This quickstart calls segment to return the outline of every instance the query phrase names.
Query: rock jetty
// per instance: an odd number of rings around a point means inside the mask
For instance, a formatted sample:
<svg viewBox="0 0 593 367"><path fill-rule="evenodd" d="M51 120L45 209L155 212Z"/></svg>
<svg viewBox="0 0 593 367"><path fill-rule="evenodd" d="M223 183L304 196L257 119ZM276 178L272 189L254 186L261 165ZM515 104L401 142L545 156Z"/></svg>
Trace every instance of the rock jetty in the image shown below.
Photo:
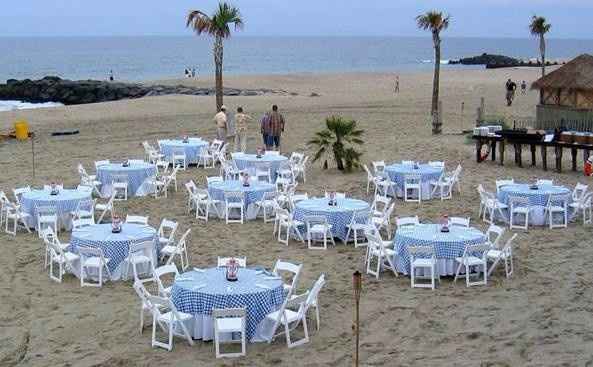
<svg viewBox="0 0 593 367"><path fill-rule="evenodd" d="M488 68L493 68L516 67L524 66L541 67L541 62L526 61L502 55L491 54L483 53L482 55L454 60L450 60L448 64L453 65L457 64L466 65L484 65ZM546 65L558 65L558 62L546 62Z"/></svg>
<svg viewBox="0 0 593 367"><path fill-rule="evenodd" d="M4 84L0 84L0 100L16 100L33 103L58 102L69 105L104 102L125 99L132 99L150 96L168 95L175 94L203 96L216 94L214 88L195 88L182 85L173 86L112 82L93 80L84 80L72 81L53 76L48 76L38 80L25 79L21 80L10 79ZM269 94L288 95L288 92L281 90L263 89L244 89L224 88L224 96L253 96Z"/></svg>

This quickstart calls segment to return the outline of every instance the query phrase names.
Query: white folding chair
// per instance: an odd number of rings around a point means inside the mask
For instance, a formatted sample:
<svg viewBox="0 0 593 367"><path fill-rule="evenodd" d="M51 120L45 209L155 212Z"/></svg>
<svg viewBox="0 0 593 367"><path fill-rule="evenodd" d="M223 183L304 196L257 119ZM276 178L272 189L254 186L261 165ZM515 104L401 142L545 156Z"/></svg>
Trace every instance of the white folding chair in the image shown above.
<svg viewBox="0 0 593 367"><path fill-rule="evenodd" d="M511 178L509 179L496 180L495 182L496 188L496 192L498 193L501 187L504 186L512 185L515 183L513 178Z"/></svg>
<svg viewBox="0 0 593 367"><path fill-rule="evenodd" d="M212 315L214 326L214 341L216 358L232 358L246 355L246 309L242 308L231 308L227 309L212 309ZM221 353L220 346L223 342L221 339L224 339L224 344L229 343L241 343L241 352L227 353ZM240 339L235 339L236 333L240 333Z"/></svg>
<svg viewBox="0 0 593 367"><path fill-rule="evenodd" d="M217 267L226 267L228 263L232 260L236 262L239 267L244 268L247 266L247 261L246 257L220 257L220 255L217 259Z"/></svg>
<svg viewBox="0 0 593 367"><path fill-rule="evenodd" d="M256 181L261 181L269 183L272 183L271 164L272 163L266 162L257 162L255 165L255 175Z"/></svg>
<svg viewBox="0 0 593 367"><path fill-rule="evenodd" d="M214 168L214 160L215 158L208 147L202 147L200 151L198 166L200 165L204 168Z"/></svg>
<svg viewBox="0 0 593 367"><path fill-rule="evenodd" d="M305 225L303 222L295 220L292 213L285 209L278 206L275 211L276 213L274 231L275 235L277 230L277 236L278 242L283 243L287 246L291 235L297 236L300 241L304 241L304 240L299 228ZM282 228L286 236L285 238L282 238Z"/></svg>
<svg viewBox="0 0 593 367"><path fill-rule="evenodd" d="M326 250L327 246L328 238L335 247L335 243L332 232L332 225L327 222L327 218L324 216L308 216L304 219L307 231L306 235L308 247L310 249L321 249ZM315 245L315 243L322 243L322 245Z"/></svg>
<svg viewBox="0 0 593 367"><path fill-rule="evenodd" d="M305 156L302 160L298 162L293 165L293 169L295 181L300 177L302 177L303 181L303 183L306 183L306 166L308 162L309 156Z"/></svg>
<svg viewBox="0 0 593 367"><path fill-rule="evenodd" d="M95 205L94 209L100 211L101 213L98 220L97 219L97 223L102 223L103 220L108 212L110 216L113 216L114 203L115 199L115 192L112 192L112 194L107 201L108 202L102 203L95 203Z"/></svg>
<svg viewBox="0 0 593 367"><path fill-rule="evenodd" d="M350 222L347 227L346 242L350 241L350 240L354 242L354 247L357 248L361 246L366 246L367 242L360 243L359 241L365 238L364 231L369 228L370 224L369 210L354 210L352 214L352 218Z"/></svg>
<svg viewBox="0 0 593 367"><path fill-rule="evenodd" d="M576 216L580 212L582 212L582 218L583 224L591 224L593 216L593 208L592 204L593 192L589 192L584 195L580 200L569 204L569 206L575 213Z"/></svg>
<svg viewBox="0 0 593 367"><path fill-rule="evenodd" d="M285 282L283 284L284 291L287 293L291 293L296 289L300 275L303 265L301 264L296 264L281 260L277 260L274 267L272 272L276 275L281 276L285 273L291 274L291 280L289 284Z"/></svg>
<svg viewBox="0 0 593 367"><path fill-rule="evenodd" d="M37 229L39 238L42 238L41 231L46 227L51 227L56 234L59 232L57 208L52 205L43 205L39 206L35 205L35 211L37 218Z"/></svg>
<svg viewBox="0 0 593 367"><path fill-rule="evenodd" d="M224 192L225 208L225 219L227 224L232 223L244 223L244 217L245 201L244 192L240 191L235 192ZM232 211L236 211L239 216L239 219L232 219Z"/></svg>
<svg viewBox="0 0 593 367"><path fill-rule="evenodd" d="M5 192L0 190L0 229L4 222L6 215L7 208L10 201L5 193Z"/></svg>
<svg viewBox="0 0 593 367"><path fill-rule="evenodd" d="M404 177L404 201L409 202L416 202L421 203L422 199L422 188L421 175L417 174L405 174Z"/></svg>
<svg viewBox="0 0 593 367"><path fill-rule="evenodd" d="M459 264L456 271L454 282L456 282L460 274L462 268L465 268L466 287L469 287L475 285L487 285L488 272L487 259L487 254L491 247L486 243L481 244L474 244L466 245L462 257L458 257L454 260ZM472 276L479 278L480 273L483 273L483 278L476 281L471 281ZM477 268L474 273L470 272L472 268Z"/></svg>
<svg viewBox="0 0 593 367"><path fill-rule="evenodd" d="M368 195L370 190L371 185L373 186L375 193L377 190L377 181L379 181L382 179L379 177L377 177L372 174L366 164L363 164L363 167L367 174L367 180L366 191Z"/></svg>
<svg viewBox="0 0 593 367"><path fill-rule="evenodd" d="M165 218L161 221L158 231L158 244L160 249L169 244L173 243L176 230L177 230L178 223L172 221Z"/></svg>
<svg viewBox="0 0 593 367"><path fill-rule="evenodd" d="M366 270L367 274L374 275L378 280L381 272L385 269L391 270L397 278L398 274L394 264L394 261L398 254L394 249L385 247L384 242L378 235L378 234L368 230L365 233L368 243L366 262Z"/></svg>
<svg viewBox="0 0 593 367"><path fill-rule="evenodd" d="M170 277L175 277L179 275L178 269L174 263L169 264L165 265L153 269L154 278L157 284L158 288L159 295L162 297L170 297L172 285L169 285L168 281L167 284L164 283L162 278L165 276ZM169 282L172 284L173 281Z"/></svg>
<svg viewBox="0 0 593 367"><path fill-rule="evenodd" d="M144 273L150 274L150 279L152 279L152 271L156 264L153 263L154 241L143 241L145 242L134 243L130 243L128 253L128 255L124 261L126 265L126 269L124 273L126 277L129 277L130 265L132 268L133 275L135 281L144 281L138 275L142 273L139 270L139 266L143 266Z"/></svg>
<svg viewBox="0 0 593 367"><path fill-rule="evenodd" d="M185 337L185 338L192 347L194 343L186 325L191 323L194 317L190 314L179 312L173 303L170 299L156 296L149 296L148 299L152 307L153 318L152 335L152 346L160 347L171 351L173 347L173 336ZM157 340L157 324L160 329L168 333L168 341L164 342Z"/></svg>
<svg viewBox="0 0 593 367"><path fill-rule="evenodd" d="M501 240L505 232L505 228L492 224L491 224L487 230L486 232L486 236L487 242L492 249L498 249L500 240Z"/></svg>
<svg viewBox="0 0 593 367"><path fill-rule="evenodd" d="M436 282L441 280L438 271L436 254L433 246L408 246L408 251L410 259L410 272L411 288L430 288L434 290L436 286ZM416 279L430 279L430 283L417 282ZM425 274L421 275L417 274L416 269L424 269ZM427 269L430 274L428 277L426 273Z"/></svg>
<svg viewBox="0 0 593 367"><path fill-rule="evenodd" d="M574 188L572 192L572 200L573 202L577 202L583 198L587 193L588 189L588 185L580 184L582 183L577 183Z"/></svg>
<svg viewBox="0 0 593 367"><path fill-rule="evenodd" d="M190 180L184 184L185 187L188 195L187 206L187 211L189 214L193 210L197 208L198 196L198 189L196 185L193 180Z"/></svg>
<svg viewBox="0 0 593 367"><path fill-rule="evenodd" d="M207 180L207 185L209 185L213 183L220 182L224 182L224 180L222 176L210 176L206 178Z"/></svg>
<svg viewBox="0 0 593 367"><path fill-rule="evenodd" d="M212 199L210 195L208 190L202 189L197 189L197 194L196 219L200 219L205 220L207 223L209 218L211 208L215 210L214 211L218 217L222 217L221 210L220 208L223 203L219 200Z"/></svg>
<svg viewBox="0 0 593 367"><path fill-rule="evenodd" d="M418 216L414 216L412 217L397 217L396 220L396 225L397 229L403 228L406 227L413 227L419 225L420 223Z"/></svg>
<svg viewBox="0 0 593 367"><path fill-rule="evenodd" d="M97 169L101 166L110 164L110 160L98 160L100 161L95 161L95 168Z"/></svg>
<svg viewBox="0 0 593 367"><path fill-rule="evenodd" d="M94 225L95 223L94 213L95 209L96 201L91 199L85 199L87 200L82 200L77 203L76 211L71 212L72 220L77 220L78 227L83 226L87 226Z"/></svg>
<svg viewBox="0 0 593 367"><path fill-rule="evenodd" d="M176 245L170 244L164 246L161 250L161 255L163 259L168 257L167 264L175 263L174 262L177 255L180 259L181 270L185 271L189 265L187 250L187 246L188 238L191 232L191 227L183 234L179 240Z"/></svg>
<svg viewBox="0 0 593 367"><path fill-rule="evenodd" d="M387 236L387 238L391 238L391 222L390 218L395 208L395 203L392 203L382 216L372 216L371 221L377 229L379 231L384 230Z"/></svg>
<svg viewBox="0 0 593 367"><path fill-rule="evenodd" d="M386 164L385 165L385 161L373 161L372 164L375 175L375 176L379 174L380 173L384 172Z"/></svg>
<svg viewBox="0 0 593 367"><path fill-rule="evenodd" d="M379 195L375 195L373 201L371 205L371 212L373 216L383 216L387 210L388 210L391 203L392 203L392 199L387 196Z"/></svg>
<svg viewBox="0 0 593 367"><path fill-rule="evenodd" d="M171 164L175 167L179 167L180 170L185 171L187 168L187 159L186 154L184 149L180 148L181 149L173 149L172 151L171 160Z"/></svg>
<svg viewBox="0 0 593 367"><path fill-rule="evenodd" d="M273 191L265 192L260 200L255 203L255 206L257 210L256 215L257 217L263 210L263 215L264 223L272 222L275 218L274 215L274 211L278 203L276 199L277 197L277 192Z"/></svg>
<svg viewBox="0 0 593 367"><path fill-rule="evenodd" d="M549 196L547 204L544 211L544 215L548 217L549 227L550 229L557 228L568 228L568 196L564 194L554 194ZM562 221L558 224L554 222L554 215L561 214Z"/></svg>
<svg viewBox="0 0 593 367"><path fill-rule="evenodd" d="M448 177L444 171L439 177L439 179L435 181L430 181L429 186L430 184L431 190L431 198L434 198L438 191L441 201L453 198L452 197L452 193L453 187L454 182L452 177L449 176Z"/></svg>
<svg viewBox="0 0 593 367"><path fill-rule="evenodd" d="M539 186L552 186L554 185L553 180L545 179L540 179L536 180L536 185Z"/></svg>
<svg viewBox="0 0 593 367"><path fill-rule="evenodd" d="M519 234L514 234L511 238L510 237L502 248L503 249L495 248L491 248L486 252L487 259L493 262L488 271L488 277L490 277L499 262L504 261L506 279L512 275L514 269L513 262L513 253L512 248L513 242Z"/></svg>
<svg viewBox="0 0 593 367"><path fill-rule="evenodd" d="M518 228L519 229L528 230L529 224L529 218L531 210L529 203L529 199L525 197L509 196L509 213L510 219L509 221L510 229ZM516 217L519 216L524 218L524 225L516 224Z"/></svg>
<svg viewBox="0 0 593 367"><path fill-rule="evenodd" d="M24 193L27 193L31 191L30 185L25 187L17 188L13 189L13 192L16 204L19 205L21 204L21 198Z"/></svg>
<svg viewBox="0 0 593 367"><path fill-rule="evenodd" d="M28 233L32 233L28 226L27 222L31 216L30 214L23 211L20 206L10 202L5 203L5 232L14 236L16 236L17 230L20 225L25 228ZM13 223L12 229L10 229L10 221L14 222Z"/></svg>
<svg viewBox="0 0 593 367"><path fill-rule="evenodd" d="M148 225L148 219L150 219L146 216L131 215L127 215L126 218L125 222L128 223L133 224Z"/></svg>
<svg viewBox="0 0 593 367"><path fill-rule="evenodd" d="M144 333L143 332L144 326L144 313L148 311L152 317L152 309L153 305L149 302L149 297L152 296L148 291L144 285L144 283L149 281L153 281L152 279L148 280L148 279L143 281L139 280L135 280L133 287L137 294L140 299L141 304L140 307L140 334Z"/></svg>
<svg viewBox="0 0 593 367"><path fill-rule="evenodd" d="M465 227L468 228L470 227L470 220L471 220L468 216L467 218L463 217L451 217L450 216L448 225L451 226Z"/></svg>
<svg viewBox="0 0 593 367"><path fill-rule="evenodd" d="M290 298L287 297L278 311L271 312L266 316L266 320L273 324L272 331L272 336L269 341L270 344L277 336L285 335L288 348L292 348L309 342L309 338L306 315L311 302L310 300L308 303L308 293L303 293L305 294ZM299 325L303 325L304 337L294 342L291 333L297 329ZM276 332L281 324L283 326L283 330Z"/></svg>
<svg viewBox="0 0 593 367"><path fill-rule="evenodd" d="M506 216L503 211L507 210L510 215L510 210L508 205L499 201L492 193L488 192L483 189L482 185L478 185L478 190L480 197L480 210L479 215L481 215L484 222L491 224L495 223L497 214L501 219L506 221Z"/></svg>
<svg viewBox="0 0 593 367"><path fill-rule="evenodd" d="M103 281L103 269L106 270L107 279L111 281L111 273L108 267L110 259L105 257L102 248L79 246L77 248L80 259L80 281L81 287L87 286L96 287L102 287ZM93 272L88 270L95 270L98 274L98 282L86 281L84 280L88 278L92 280L94 279Z"/></svg>
<svg viewBox="0 0 593 367"><path fill-rule="evenodd" d="M115 200L127 200L128 196L128 174L115 174L111 176L112 180L112 189L115 194Z"/></svg>
<svg viewBox="0 0 593 367"><path fill-rule="evenodd" d="M46 243L47 247L46 252L47 260L45 261L49 263L49 278L61 284L63 277L67 270L73 272L74 268L74 263L80 259L79 255L70 252L66 250L56 237L51 240L47 240ZM58 274L56 275L54 271L54 264L56 264L58 268Z"/></svg>

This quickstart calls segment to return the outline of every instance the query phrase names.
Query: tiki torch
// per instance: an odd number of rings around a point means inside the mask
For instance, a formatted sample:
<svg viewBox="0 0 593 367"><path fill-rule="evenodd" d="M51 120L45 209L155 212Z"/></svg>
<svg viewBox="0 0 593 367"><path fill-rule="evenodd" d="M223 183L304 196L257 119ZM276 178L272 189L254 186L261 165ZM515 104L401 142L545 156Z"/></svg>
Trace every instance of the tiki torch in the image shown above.
<svg viewBox="0 0 593 367"><path fill-rule="evenodd" d="M352 326L355 338L355 347L354 366L357 367L359 366L359 308L361 292L362 284L362 279L361 274L358 270L353 273L353 287L354 291L355 311L353 327Z"/></svg>

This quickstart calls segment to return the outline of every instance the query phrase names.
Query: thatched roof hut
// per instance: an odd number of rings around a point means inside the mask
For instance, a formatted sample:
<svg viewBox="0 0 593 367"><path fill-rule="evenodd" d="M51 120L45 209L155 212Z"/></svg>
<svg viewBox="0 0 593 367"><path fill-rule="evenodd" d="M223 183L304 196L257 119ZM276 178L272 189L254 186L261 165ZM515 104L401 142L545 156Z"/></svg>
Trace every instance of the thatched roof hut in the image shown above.
<svg viewBox="0 0 593 367"><path fill-rule="evenodd" d="M577 57L556 70L539 79L532 84L531 89L540 89L540 101L537 112L537 119L547 121L564 119L567 120L593 120L593 55L584 54Z"/></svg>

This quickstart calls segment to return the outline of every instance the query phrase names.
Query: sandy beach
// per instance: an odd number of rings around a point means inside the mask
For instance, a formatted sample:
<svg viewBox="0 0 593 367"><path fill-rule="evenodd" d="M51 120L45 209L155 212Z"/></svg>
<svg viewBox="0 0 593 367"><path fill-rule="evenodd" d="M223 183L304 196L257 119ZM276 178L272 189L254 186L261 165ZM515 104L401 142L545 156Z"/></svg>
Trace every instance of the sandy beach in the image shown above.
<svg viewBox="0 0 593 367"><path fill-rule="evenodd" d="M194 347L177 338L173 352L151 348L149 328L138 334L139 301L129 281L108 282L102 289L81 288L78 278L68 274L62 284L52 282L43 266L44 249L36 234L18 233L16 238L0 232L3 254L0 258L0 366L350 366L354 344L351 328L353 307L351 273L362 269L364 250L340 244L323 252L308 251L305 244L292 241L287 248L272 237L272 226L259 220L240 225L227 225L216 219L204 224L186 214L186 194L183 185L167 199L136 198L116 203L119 214L148 215L154 227L165 217L179 222L181 231L191 227L190 260L193 266L214 266L217 255L247 256L248 264L272 267L278 257L305 264L299 290L305 291L323 271L328 281L321 293L321 330L312 332L311 343L289 350L282 338L271 344L248 344L247 357L229 361L215 360L213 343L198 341ZM361 366L593 366L593 281L591 227L583 227L580 221L564 230L535 229L519 234L515 249L515 274L508 281L499 270L486 287L468 288L445 277L437 291L410 289L409 277L384 273L379 281L364 275L361 308ZM432 137L429 122L432 73L400 73L400 94L393 94L394 74L371 73L225 76L225 87L282 89L290 93L285 96L225 97L225 104L233 111L240 105L256 119L276 103L288 122L282 144L283 152L306 151L306 141L323 126L325 118L333 114L353 118L365 132L363 161L444 160L450 170L462 164L462 194L443 202L435 200L418 205L397 200L395 216L418 215L420 219L434 221L444 214L472 217L472 224L485 231L486 227L477 217L479 199L475 188L480 182L493 191L495 178L513 177L516 181L547 177L572 188L577 182L592 183L580 173L543 171L540 166L519 168L508 158L505 168L491 162L476 164L474 148L459 131L473 127L481 96L486 100L486 114L504 116L510 121L534 116L538 92L518 93L513 107L505 107L504 83L509 78L530 83L538 78L539 68L487 70L443 70L441 76L444 136ZM18 117L26 119L35 133L36 177L32 177L30 143L0 140L0 189L12 196L11 189L23 185L39 186L54 180L74 187L79 181L75 166L80 162L92 172L95 160L143 157L142 141L193 134L209 140L215 137L214 97L164 96L106 103L0 113L0 131L7 132ZM318 196L326 190L346 191L349 196L372 201L366 193L366 175L363 171L345 175L333 169L324 172L318 163L309 167L306 184L299 184L299 190ZM219 170L192 168L178 176L181 184L190 179L205 187L207 175L215 175ZM212 86L211 77L195 81L179 80L157 81L162 84L186 83L198 86ZM262 142L256 126L249 133L248 147L252 150ZM51 137L51 131L80 129L79 136ZM61 240L68 241L70 233L60 233Z"/></svg>

